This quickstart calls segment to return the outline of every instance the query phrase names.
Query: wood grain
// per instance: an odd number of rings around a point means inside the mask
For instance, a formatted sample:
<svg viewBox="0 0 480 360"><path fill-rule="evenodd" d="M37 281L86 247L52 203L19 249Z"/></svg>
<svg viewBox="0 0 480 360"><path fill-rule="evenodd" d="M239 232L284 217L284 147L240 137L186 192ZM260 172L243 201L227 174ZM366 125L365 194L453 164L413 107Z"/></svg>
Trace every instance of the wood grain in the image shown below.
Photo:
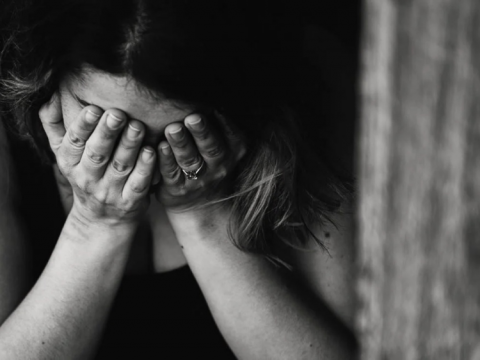
<svg viewBox="0 0 480 360"><path fill-rule="evenodd" d="M362 351L361 359L437 359L480 359L480 41L480 0L366 0L364 4L360 88L361 122L358 145L359 201L358 231L359 273L358 289L360 306L357 322Z"/></svg>

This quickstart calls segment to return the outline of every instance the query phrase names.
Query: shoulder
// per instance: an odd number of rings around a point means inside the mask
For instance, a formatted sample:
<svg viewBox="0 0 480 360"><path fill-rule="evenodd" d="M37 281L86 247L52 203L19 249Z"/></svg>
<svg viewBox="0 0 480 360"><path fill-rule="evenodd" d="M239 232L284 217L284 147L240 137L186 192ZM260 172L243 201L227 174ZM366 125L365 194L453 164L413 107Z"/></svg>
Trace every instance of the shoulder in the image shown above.
<svg viewBox="0 0 480 360"><path fill-rule="evenodd" d="M355 271L356 255L354 239L354 210L350 207L330 216L331 222L315 226L311 229L315 236L324 244L325 248L316 243L313 236L307 249L301 250L290 248L282 248L282 258L291 265L296 276L319 300L327 304L330 309L348 326L353 329L354 317L354 312L356 304L355 295Z"/></svg>

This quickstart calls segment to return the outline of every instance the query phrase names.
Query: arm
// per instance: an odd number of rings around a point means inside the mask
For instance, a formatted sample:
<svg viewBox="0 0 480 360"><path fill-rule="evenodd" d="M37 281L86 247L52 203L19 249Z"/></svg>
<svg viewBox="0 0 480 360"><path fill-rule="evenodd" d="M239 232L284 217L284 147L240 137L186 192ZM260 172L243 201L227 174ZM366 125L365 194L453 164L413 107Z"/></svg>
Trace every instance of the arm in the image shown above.
<svg viewBox="0 0 480 360"><path fill-rule="evenodd" d="M103 114L98 108L90 106L84 109L66 132L63 126L59 99L55 96L51 103L45 105L40 112L42 122L56 156L59 169L73 187L73 205L55 249L44 271L33 288L17 308L0 327L0 359L87 359L93 356L104 324L124 270L130 247L139 219L148 205L148 192L154 168L155 153L140 150L144 132L143 125L137 121L138 131L125 128L116 147L116 140L126 123L126 115L117 110L109 110ZM113 112L119 120L113 123L107 120ZM10 248L4 247L1 253L8 254Z"/></svg>
<svg viewBox="0 0 480 360"><path fill-rule="evenodd" d="M325 245L328 251L326 251L313 241L308 246L309 251L293 249L284 245L279 251L279 256L293 266L295 275L300 283L310 290L315 297L326 304L346 326L353 330L356 304L356 296L354 287L356 270L356 259L353 226L353 209L344 209L342 213L333 214L328 217L335 223L327 223L312 229L317 238Z"/></svg>
<svg viewBox="0 0 480 360"><path fill-rule="evenodd" d="M227 214L225 210L208 213L205 211L194 214L170 214L170 219L192 270L207 300L213 315L223 335L239 359L350 359L354 357L355 343L350 333L331 312L324 302L306 287L298 283L295 278L274 268L269 262L260 257L242 252L233 246L227 235ZM343 319L351 319L352 309L351 304L339 307ZM327 273L315 273L312 277L323 278L331 275ZM332 300L340 295L338 291L328 302L335 304ZM318 288L322 287L323 282L317 280ZM342 283L339 287L349 285Z"/></svg>
<svg viewBox="0 0 480 360"><path fill-rule="evenodd" d="M0 328L0 358L11 359L87 359L92 357L103 327L109 309L119 284L128 255L131 241L135 229L131 226L119 226L113 229L107 225L87 226L72 213L68 218L49 263L38 281L25 299Z"/></svg>
<svg viewBox="0 0 480 360"><path fill-rule="evenodd" d="M351 285L348 281L350 271L339 271L340 264L336 265L336 272L321 266L321 252L308 256L312 259L297 257L297 262L303 264L304 277L301 283L302 273L294 274L276 268L264 258L240 251L229 240L227 226L230 210L226 202L199 209L195 206L207 204L212 198L208 188L218 192L222 190L222 180L244 150L236 137L225 129L228 144L218 140L205 123L209 119L198 121L196 114L185 118L185 125L192 134L196 147L186 137L177 141L168 134L178 129L178 125L166 127L167 143L160 144L160 169L163 179L162 185L157 193L157 198L165 207L170 221L190 266L207 300L213 315L222 333L236 355L241 359L352 359L355 353L355 341L351 333L338 317L351 322L353 302L343 299L351 295ZM199 173L199 180L185 178L182 169L191 172L204 167L208 170ZM344 242L347 254L351 249L346 232L331 244ZM352 261L342 264L351 270ZM341 253L340 248L335 248L335 256ZM332 283L334 291L326 290ZM199 155L204 159L205 165L199 160ZM194 129L191 124L201 124ZM331 311L328 305L332 305L335 310Z"/></svg>

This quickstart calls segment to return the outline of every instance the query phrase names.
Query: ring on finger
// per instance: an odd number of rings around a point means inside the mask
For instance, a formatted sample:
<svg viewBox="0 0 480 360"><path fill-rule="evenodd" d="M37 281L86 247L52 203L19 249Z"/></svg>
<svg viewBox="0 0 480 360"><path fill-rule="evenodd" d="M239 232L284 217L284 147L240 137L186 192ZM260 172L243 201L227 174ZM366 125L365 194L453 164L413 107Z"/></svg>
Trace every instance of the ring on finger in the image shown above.
<svg viewBox="0 0 480 360"><path fill-rule="evenodd" d="M199 172L201 171L204 166L205 162L203 158L202 157L202 161L198 169L197 169L193 171L187 171L182 168L182 171L185 175L188 180L197 180Z"/></svg>

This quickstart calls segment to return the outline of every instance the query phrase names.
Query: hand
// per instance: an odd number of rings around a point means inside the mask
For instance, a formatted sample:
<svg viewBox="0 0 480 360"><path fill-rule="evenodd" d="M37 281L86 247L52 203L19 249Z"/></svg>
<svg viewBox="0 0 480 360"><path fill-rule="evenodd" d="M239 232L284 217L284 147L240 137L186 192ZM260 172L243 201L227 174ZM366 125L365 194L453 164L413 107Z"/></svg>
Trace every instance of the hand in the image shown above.
<svg viewBox="0 0 480 360"><path fill-rule="evenodd" d="M162 141L159 145L158 150L160 165L160 172L163 180L156 193L157 200L162 203L167 211L180 212L203 205L224 195L229 189L229 176L237 163L246 153L246 148L243 140L227 123L225 118L219 114L215 113L221 127L218 132L205 117L197 114L190 115L185 118L184 124L174 123L167 126L165 130L166 141ZM225 136L219 136L220 130Z"/></svg>
<svg viewBox="0 0 480 360"><path fill-rule="evenodd" d="M53 164L53 171L56 181L60 197L60 199L64 209L66 215L68 215L72 209L74 197L72 187L67 179L60 171L57 164Z"/></svg>
<svg viewBox="0 0 480 360"><path fill-rule="evenodd" d="M141 146L145 131L142 122L132 120L127 123L127 116L119 110L111 109L104 112L96 106L86 106L66 131L63 122L59 97L56 93L50 102L42 106L39 115L57 160L58 168L72 186L73 194L73 204L72 213L82 221L88 224L101 222L110 224L135 223L148 206L148 194L154 170L156 156L153 149ZM122 136L117 147L115 147L118 136Z"/></svg>

